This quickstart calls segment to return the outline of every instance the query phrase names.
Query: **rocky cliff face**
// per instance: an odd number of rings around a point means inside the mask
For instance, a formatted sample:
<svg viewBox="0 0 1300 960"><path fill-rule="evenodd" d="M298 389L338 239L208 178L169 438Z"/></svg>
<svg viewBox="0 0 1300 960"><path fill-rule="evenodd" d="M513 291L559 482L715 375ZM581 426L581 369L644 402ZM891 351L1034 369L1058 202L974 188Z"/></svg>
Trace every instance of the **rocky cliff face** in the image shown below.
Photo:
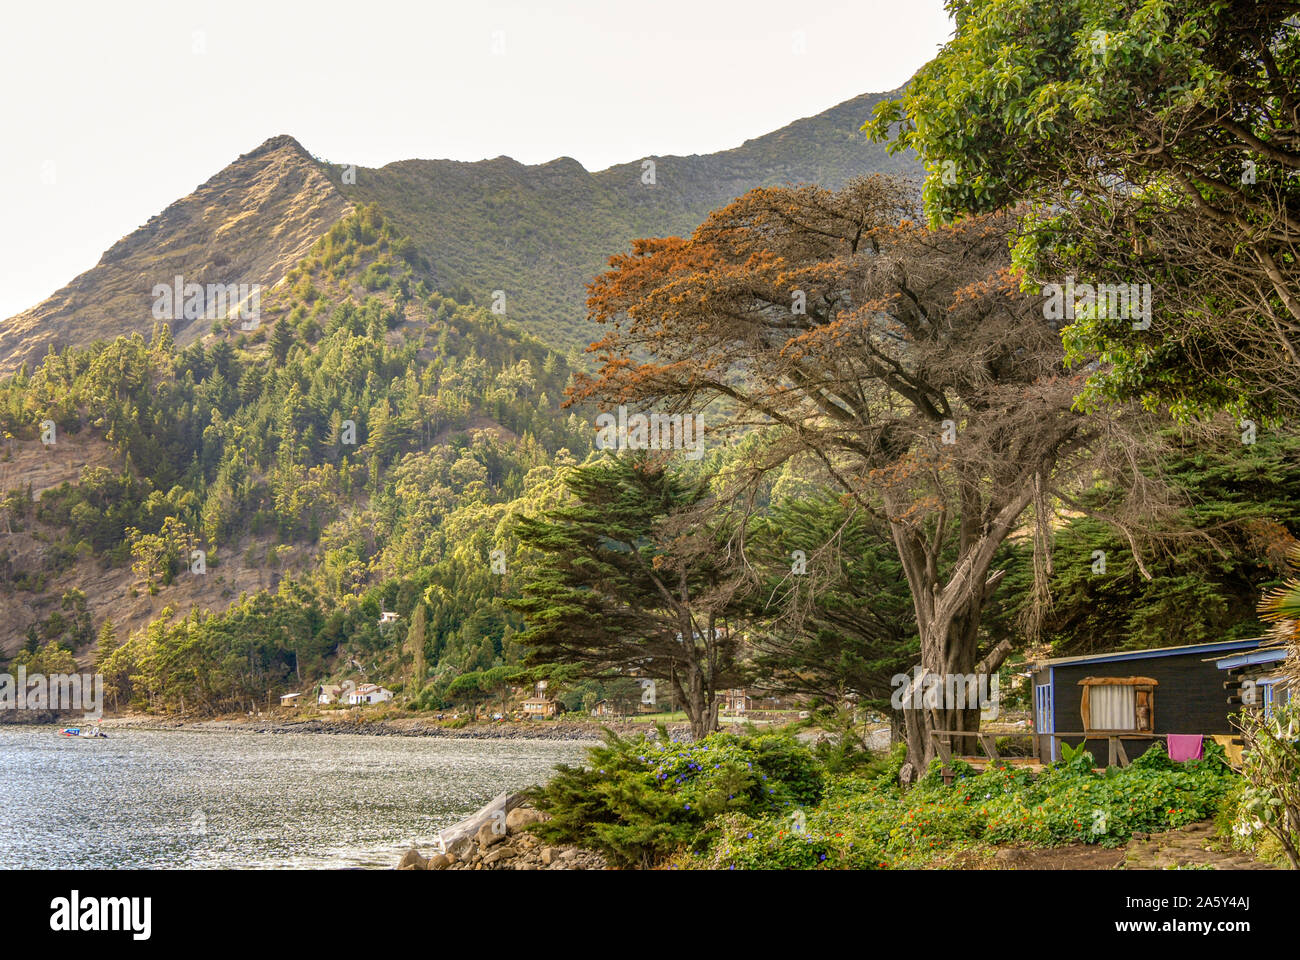
<svg viewBox="0 0 1300 960"><path fill-rule="evenodd" d="M198 284L258 284L266 291L275 286L323 233L350 209L351 204L329 181L319 164L290 136L277 136L236 160L189 195L177 201L105 252L98 264L36 306L0 324L0 374L13 373L23 362L37 363L51 346L80 345L138 332L148 337L155 324L153 286L174 283L176 275ZM192 342L211 330L212 320L171 320L172 331L181 344Z"/></svg>

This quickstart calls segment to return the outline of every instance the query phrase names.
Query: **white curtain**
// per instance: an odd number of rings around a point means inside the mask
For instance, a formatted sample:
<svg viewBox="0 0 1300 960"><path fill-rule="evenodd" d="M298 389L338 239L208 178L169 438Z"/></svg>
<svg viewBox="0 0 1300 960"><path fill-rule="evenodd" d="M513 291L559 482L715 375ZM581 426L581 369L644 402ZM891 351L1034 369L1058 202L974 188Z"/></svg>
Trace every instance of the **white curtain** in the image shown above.
<svg viewBox="0 0 1300 960"><path fill-rule="evenodd" d="M1135 687L1128 685L1092 685L1089 694L1090 728L1100 730L1136 730Z"/></svg>

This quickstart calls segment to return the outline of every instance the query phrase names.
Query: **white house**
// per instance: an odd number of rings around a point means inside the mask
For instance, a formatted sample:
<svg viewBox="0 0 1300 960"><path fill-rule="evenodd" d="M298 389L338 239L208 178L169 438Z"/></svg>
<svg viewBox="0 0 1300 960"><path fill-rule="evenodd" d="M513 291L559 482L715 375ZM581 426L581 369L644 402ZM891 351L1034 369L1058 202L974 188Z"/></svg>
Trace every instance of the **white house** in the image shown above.
<svg viewBox="0 0 1300 960"><path fill-rule="evenodd" d="M339 698L342 692L342 686L334 684L327 684L321 686L318 698L318 704L325 705L335 703Z"/></svg>
<svg viewBox="0 0 1300 960"><path fill-rule="evenodd" d="M393 623L397 621L399 617L397 612L381 611L381 616L378 622L380 625L389 623Z"/></svg>
<svg viewBox="0 0 1300 960"><path fill-rule="evenodd" d="M350 705L374 704L390 700L395 696L393 692L377 685L368 683L360 686L348 693L347 700Z"/></svg>

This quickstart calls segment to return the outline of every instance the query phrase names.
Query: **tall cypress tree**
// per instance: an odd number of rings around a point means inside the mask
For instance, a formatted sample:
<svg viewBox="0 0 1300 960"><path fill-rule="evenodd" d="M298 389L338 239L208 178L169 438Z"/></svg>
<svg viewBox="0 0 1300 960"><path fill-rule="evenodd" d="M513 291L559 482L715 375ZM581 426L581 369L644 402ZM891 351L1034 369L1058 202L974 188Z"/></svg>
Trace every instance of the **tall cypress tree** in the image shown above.
<svg viewBox="0 0 1300 960"><path fill-rule="evenodd" d="M642 456L612 456L572 470L565 479L572 501L540 516L518 520L514 530L523 546L540 552L540 563L524 574L523 597L508 604L525 615L527 628L517 638L528 651L526 664L575 664L586 677L634 676L667 684L685 709L696 739L716 730L721 691L741 682L737 661L739 605L733 599L734 581L722 558L720 523L701 522L708 495L704 483L684 479Z"/></svg>

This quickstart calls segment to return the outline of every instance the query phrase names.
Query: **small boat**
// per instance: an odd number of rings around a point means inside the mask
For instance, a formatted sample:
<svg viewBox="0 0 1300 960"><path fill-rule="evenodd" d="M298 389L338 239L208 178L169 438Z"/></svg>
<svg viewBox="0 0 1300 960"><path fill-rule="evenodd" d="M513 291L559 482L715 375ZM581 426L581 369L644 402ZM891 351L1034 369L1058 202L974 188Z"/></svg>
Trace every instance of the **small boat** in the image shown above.
<svg viewBox="0 0 1300 960"><path fill-rule="evenodd" d="M64 728L61 732L61 736L72 738L89 739L107 739L107 736L98 727L88 728L70 727Z"/></svg>

